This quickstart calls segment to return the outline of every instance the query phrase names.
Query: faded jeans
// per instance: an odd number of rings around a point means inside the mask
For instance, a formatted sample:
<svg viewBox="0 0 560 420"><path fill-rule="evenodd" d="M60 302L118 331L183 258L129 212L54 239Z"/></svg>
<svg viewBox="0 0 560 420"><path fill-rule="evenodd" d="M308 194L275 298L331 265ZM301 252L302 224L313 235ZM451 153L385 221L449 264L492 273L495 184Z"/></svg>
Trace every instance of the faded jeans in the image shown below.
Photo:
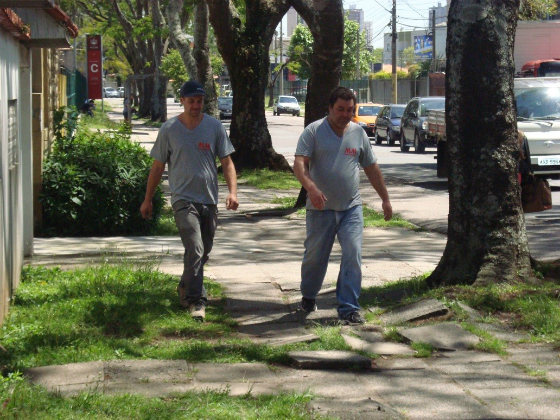
<svg viewBox="0 0 560 420"><path fill-rule="evenodd" d="M336 235L341 246L342 254L340 269L337 281L336 292L338 303L338 316L343 318L360 309L358 301L361 289L362 274L361 269L361 255L363 235L363 217L362 206L359 205L344 211L324 210L307 210L306 223L307 237L304 244L305 249L301 271L301 288L302 296L309 299L315 299L321 288L326 274L329 259Z"/></svg>
<svg viewBox="0 0 560 420"><path fill-rule="evenodd" d="M209 257L208 256L212 248L214 236L217 225L217 206L192 203L185 200L179 200L173 204L174 217L185 250L184 257L184 270L180 280L179 287L186 289L186 294L188 303L195 303L201 300L207 302L207 293L203 284L203 268Z"/></svg>

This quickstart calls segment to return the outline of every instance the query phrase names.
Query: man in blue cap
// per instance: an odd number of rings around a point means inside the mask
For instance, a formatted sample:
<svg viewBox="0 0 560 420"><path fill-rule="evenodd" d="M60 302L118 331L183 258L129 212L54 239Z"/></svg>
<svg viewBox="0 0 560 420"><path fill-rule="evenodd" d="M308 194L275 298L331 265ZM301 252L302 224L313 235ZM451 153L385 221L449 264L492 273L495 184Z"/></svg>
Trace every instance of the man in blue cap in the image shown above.
<svg viewBox="0 0 560 420"><path fill-rule="evenodd" d="M184 270L177 289L181 306L188 308L192 317L200 322L204 320L207 301L207 293L203 284L203 267L212 248L217 222L218 189L216 157L220 159L221 164L229 192L225 203L228 210L238 209L236 171L230 155L235 151L223 126L218 120L202 112L205 94L203 86L195 81L188 81L180 88L180 101L184 108L184 112L163 124L150 154L155 159L149 175L145 198L140 210L144 219L152 218L152 200L167 163L172 206L176 223L185 249L184 260Z"/></svg>

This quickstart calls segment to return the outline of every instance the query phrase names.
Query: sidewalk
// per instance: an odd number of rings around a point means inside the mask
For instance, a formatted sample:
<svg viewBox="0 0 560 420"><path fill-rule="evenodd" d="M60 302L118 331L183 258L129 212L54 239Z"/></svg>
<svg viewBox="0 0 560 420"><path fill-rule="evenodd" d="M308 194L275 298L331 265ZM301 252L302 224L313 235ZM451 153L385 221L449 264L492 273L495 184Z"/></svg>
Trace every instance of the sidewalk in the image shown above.
<svg viewBox="0 0 560 420"><path fill-rule="evenodd" d="M560 403L560 353L551 346L518 343L524 336L505 331L495 331L509 342L507 359L491 354L468 350L468 343L477 340L454 324L444 323L431 339L429 330L422 330L423 341L433 339L440 351L428 359L410 358L413 352L409 346L385 342L376 327L341 329L342 336L351 348L382 355L373 361L356 353L332 352L293 354L293 366L268 366L258 363L227 364L203 363L192 364L182 360L148 360L93 362L30 369L25 373L35 382L65 394L72 394L86 389L111 394L134 393L150 396L166 396L191 390L229 389L231 395L278 393L284 391L312 391L316 396L311 405L318 414L347 418L558 418ZM264 211L273 207L271 199L286 192L261 191L241 184L239 189L240 211L233 213L220 208L220 224L205 274L224 285L227 293L226 311L238 322L238 336L255 342L276 345L318 339L307 326L314 324L332 325L337 322L333 287L336 282L340 249L335 245L322 292L318 299L319 310L305 319L295 310L299 297L299 275L305 232L305 220L295 215L283 218ZM111 255L141 261L157 257L162 271L176 275L182 272L182 245L177 237L68 238L35 239L35 256L30 264L57 265L68 268L99 262ZM434 232L415 232L403 229L368 229L364 233L363 266L363 287L378 285L433 270L442 255L446 237ZM528 374L529 370L545 372L549 385ZM410 308L439 314L438 302L430 302L435 308ZM421 332L411 328L402 334ZM341 363L344 369L328 368Z"/></svg>

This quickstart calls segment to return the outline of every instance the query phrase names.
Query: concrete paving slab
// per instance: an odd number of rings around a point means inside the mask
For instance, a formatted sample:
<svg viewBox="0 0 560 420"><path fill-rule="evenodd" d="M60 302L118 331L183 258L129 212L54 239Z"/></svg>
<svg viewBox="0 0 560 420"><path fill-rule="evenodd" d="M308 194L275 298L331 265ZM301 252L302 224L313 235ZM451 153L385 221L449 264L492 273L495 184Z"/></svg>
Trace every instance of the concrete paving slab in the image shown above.
<svg viewBox="0 0 560 420"><path fill-rule="evenodd" d="M466 331L458 325L453 323L442 323L438 324L408 329L403 328L398 330L399 334L409 341L416 342L421 342L428 343L441 350L466 350L477 344L481 340L476 336Z"/></svg>
<svg viewBox="0 0 560 420"><path fill-rule="evenodd" d="M479 389L502 388L527 388L539 385L539 379L528 375L518 368L506 362L491 362L489 363L478 363L437 366L438 370L444 373L465 388L472 390Z"/></svg>
<svg viewBox="0 0 560 420"><path fill-rule="evenodd" d="M104 366L102 361L95 362L75 363L69 364L48 366L26 369L23 374L33 383L41 385L50 390L69 385L88 384L97 384L104 380Z"/></svg>
<svg viewBox="0 0 560 420"><path fill-rule="evenodd" d="M375 360L375 362L378 370L385 370L390 371L395 370L430 370L429 366L424 359L410 358L379 358Z"/></svg>
<svg viewBox="0 0 560 420"><path fill-rule="evenodd" d="M126 394L135 395L140 395L151 398L164 397L178 396L187 392L192 391L197 389L195 385L191 382L187 383L161 382L156 381L152 382L147 378L144 382L119 382L121 383L106 382L103 388L103 393L107 395L122 395Z"/></svg>
<svg viewBox="0 0 560 420"><path fill-rule="evenodd" d="M291 337L279 338L273 338L266 343L274 347L304 342L310 343L311 342L319 341L320 337L314 334L307 334L305 335L292 335Z"/></svg>
<svg viewBox="0 0 560 420"><path fill-rule="evenodd" d="M395 309L380 316L379 318L385 325L397 325L402 323L430 318L447 314L449 312L448 308L436 299L427 299Z"/></svg>
<svg viewBox="0 0 560 420"><path fill-rule="evenodd" d="M298 323L298 318L290 312L285 311L288 307L285 304L284 311L274 312L269 312L259 311L254 313L238 312L233 312L229 315L233 316L240 326L244 326L265 324ZM273 325L271 328L275 328Z"/></svg>
<svg viewBox="0 0 560 420"><path fill-rule="evenodd" d="M346 398L342 399L326 399L322 398L313 400L310 405L313 412L323 417L334 418L359 420L380 419L401 419L405 417L385 404L370 397L366 398L350 399Z"/></svg>
<svg viewBox="0 0 560 420"><path fill-rule="evenodd" d="M458 306L468 315L470 321L478 321L482 318L482 314L478 311L462 302L458 302Z"/></svg>
<svg viewBox="0 0 560 420"><path fill-rule="evenodd" d="M186 383L192 382L193 374L193 366L188 364L185 360L118 360L105 362L104 373L105 387L115 384L151 384L151 386L160 386L161 384Z"/></svg>
<svg viewBox="0 0 560 420"><path fill-rule="evenodd" d="M520 344L510 345L507 350L509 354L508 360L514 362L522 364L543 365L555 365L560 366L560 350L554 347L554 345L548 344L540 344L522 343Z"/></svg>
<svg viewBox="0 0 560 420"><path fill-rule="evenodd" d="M194 366L194 379L196 384L207 383L219 383L226 384L232 382L246 382L253 383L274 382L278 379L274 371L270 369L268 365L261 363L237 363L233 364L213 363L199 363Z"/></svg>
<svg viewBox="0 0 560 420"><path fill-rule="evenodd" d="M502 362L502 359L498 356L494 354L474 351L453 351L449 352L443 352L440 357L426 359L428 364L434 367L452 364L486 363L493 362Z"/></svg>
<svg viewBox="0 0 560 420"><path fill-rule="evenodd" d="M560 416L560 393L556 390L550 389L540 386L533 387L511 388L502 388L472 389L471 392L478 398L486 403L499 418L520 418L524 414L525 418L534 419L558 419Z"/></svg>
<svg viewBox="0 0 560 420"><path fill-rule="evenodd" d="M434 413L438 413L438 418L465 418L464 413L469 413L466 418L495 418L488 408L469 395L452 381L428 370L395 370L375 372L375 380L370 382L369 386L392 406L408 418L426 418Z"/></svg>
<svg viewBox="0 0 560 420"><path fill-rule="evenodd" d="M369 358L347 351L323 350L317 351L297 351L289 352L288 355L293 365L300 369L370 369L372 366L372 362Z"/></svg>
<svg viewBox="0 0 560 420"><path fill-rule="evenodd" d="M526 340L530 338L530 334L526 333L510 331L498 325L485 323L474 323L477 327L491 334L495 337L503 341L510 342L517 342L521 340Z"/></svg>
<svg viewBox="0 0 560 420"><path fill-rule="evenodd" d="M399 343L385 342L381 341L375 342L368 342L361 339L344 334L342 334L344 341L353 349L379 355L413 355L417 353L407 346Z"/></svg>
<svg viewBox="0 0 560 420"><path fill-rule="evenodd" d="M340 321L338 317L337 309L319 309L315 311L310 313L305 313L301 311L298 311L295 313L299 320L302 324L311 325L325 325L330 326L339 325Z"/></svg>
<svg viewBox="0 0 560 420"><path fill-rule="evenodd" d="M229 382L226 384L222 382L205 382L196 384L196 391L202 392L205 391L226 392L231 396L258 395L273 395L278 394L279 384L275 382L266 383L262 382Z"/></svg>

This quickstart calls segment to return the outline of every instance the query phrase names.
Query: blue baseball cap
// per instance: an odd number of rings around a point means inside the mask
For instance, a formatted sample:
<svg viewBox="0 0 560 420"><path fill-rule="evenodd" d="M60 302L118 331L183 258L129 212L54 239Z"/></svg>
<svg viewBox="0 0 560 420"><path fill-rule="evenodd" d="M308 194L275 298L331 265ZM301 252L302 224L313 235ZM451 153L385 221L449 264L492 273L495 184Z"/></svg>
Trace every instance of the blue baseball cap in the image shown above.
<svg viewBox="0 0 560 420"><path fill-rule="evenodd" d="M190 81L185 82L182 86L180 90L180 97L189 97L196 96L200 95L205 96L205 91L202 85L194 80L190 80Z"/></svg>

